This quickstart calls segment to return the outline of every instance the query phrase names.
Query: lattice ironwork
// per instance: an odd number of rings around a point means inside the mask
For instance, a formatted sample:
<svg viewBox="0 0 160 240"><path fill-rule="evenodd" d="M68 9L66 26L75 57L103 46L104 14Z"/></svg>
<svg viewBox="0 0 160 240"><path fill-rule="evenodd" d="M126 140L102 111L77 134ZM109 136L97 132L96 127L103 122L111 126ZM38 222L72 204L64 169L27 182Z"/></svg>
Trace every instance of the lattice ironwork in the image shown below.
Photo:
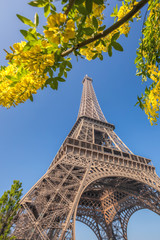
<svg viewBox="0 0 160 240"><path fill-rule="evenodd" d="M83 90L82 95L79 112L78 114L78 118L82 116L86 116L95 119L105 122L107 122L104 116L100 107L96 96L92 85L92 79L90 78L86 75L84 79L83 80Z"/></svg>
<svg viewBox="0 0 160 240"><path fill-rule="evenodd" d="M77 121L58 152L45 175L39 180L21 200L21 208L15 219L15 227L13 233L17 239L36 240L71 240L75 240L75 220L81 221L91 228L96 235L98 240L127 240L127 228L128 222L132 214L141 209L146 208L151 210L160 215L160 179L156 174L155 169L150 160L133 154L117 135L114 131L114 125L107 122L101 110L92 86L92 80L86 76L83 81L83 90L81 103Z"/></svg>

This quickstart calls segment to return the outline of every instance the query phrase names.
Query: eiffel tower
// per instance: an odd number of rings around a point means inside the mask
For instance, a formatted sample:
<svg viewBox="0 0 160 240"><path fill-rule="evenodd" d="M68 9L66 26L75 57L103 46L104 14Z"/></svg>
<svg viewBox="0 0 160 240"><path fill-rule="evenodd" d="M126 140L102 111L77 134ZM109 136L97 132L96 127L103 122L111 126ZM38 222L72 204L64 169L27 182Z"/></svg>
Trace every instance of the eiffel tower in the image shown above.
<svg viewBox="0 0 160 240"><path fill-rule="evenodd" d="M76 219L90 227L96 235L98 240L127 240L127 228L128 222L132 214L141 209L149 209L160 215L160 180L155 171L155 167L151 164L151 160L133 154L117 135L114 131L115 128L113 124L108 123L103 114L97 100L92 84L92 79L85 75L83 82L83 89L80 107L77 120L75 124L62 145L46 173L40 179L21 200L21 208L15 219L15 225L13 234L17 239L36 240L75 240L75 225Z"/></svg>

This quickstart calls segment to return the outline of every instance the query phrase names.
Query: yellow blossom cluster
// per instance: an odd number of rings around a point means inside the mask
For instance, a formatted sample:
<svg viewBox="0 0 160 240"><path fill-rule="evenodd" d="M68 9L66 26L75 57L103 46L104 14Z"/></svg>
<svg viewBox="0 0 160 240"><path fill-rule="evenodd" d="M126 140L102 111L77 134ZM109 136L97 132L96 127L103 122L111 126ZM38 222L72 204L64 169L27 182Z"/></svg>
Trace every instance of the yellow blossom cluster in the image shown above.
<svg viewBox="0 0 160 240"><path fill-rule="evenodd" d="M8 66L0 71L0 105L7 107L21 103L28 99L31 95L36 93L38 89L42 87L48 77L44 73L45 67L53 66L55 62L53 53L44 53L44 49L48 49L51 45L46 41L41 41L41 45L37 45L33 46L30 50L24 51L23 50L26 44L26 42L17 43L13 45L12 49L13 53L8 53L6 57L10 62Z"/></svg>
<svg viewBox="0 0 160 240"><path fill-rule="evenodd" d="M130 10L128 7L129 6L123 5L122 5L119 10L117 15L118 19L119 20L123 18ZM121 27L120 25L119 30L121 34L125 34L125 35L129 33L130 29L129 24L129 22L124 23Z"/></svg>
<svg viewBox="0 0 160 240"><path fill-rule="evenodd" d="M150 20L153 14L155 18L158 18L159 17L158 13L160 10L160 3L156 3L156 4L153 9L151 9L149 16L149 18ZM149 4L153 2L150 0L149 3Z"/></svg>
<svg viewBox="0 0 160 240"><path fill-rule="evenodd" d="M92 20L94 16L96 18L98 23L98 27L100 27L102 24L102 20L104 20L104 14L101 13L104 11L105 7L105 5L98 5L94 3L93 4L93 8L92 6L93 13L90 15L86 17L84 28L85 26L85 28L90 27L92 28L93 27L93 23Z"/></svg>
<svg viewBox="0 0 160 240"><path fill-rule="evenodd" d="M95 54L96 53L92 50L95 50L96 52L96 48L94 48L94 43L90 43L90 45L89 43L87 48L81 48L80 50L80 54L84 56L85 56L86 59L90 61L91 59L92 61L92 59Z"/></svg>
<svg viewBox="0 0 160 240"><path fill-rule="evenodd" d="M117 32L115 31L113 32L105 37L104 36L103 40L105 43L105 47L102 43L101 41L96 47L94 42L87 45L89 46L86 48L82 48L80 49L80 53L86 57L86 59L90 61L91 59L92 61L92 59L96 53L99 54L101 54L103 50L103 52L108 52L108 47L111 42L111 40L112 36Z"/></svg>
<svg viewBox="0 0 160 240"><path fill-rule="evenodd" d="M95 3L93 3L93 5L92 9L93 13L89 16L86 19L84 27L86 28L91 27L92 29L93 25L92 20L94 16L96 18L98 23L98 27L100 27L102 24L102 20L104 19L104 15L102 14L105 8L105 5L99 5ZM87 45L87 48L82 48L80 49L80 53L85 56L87 60L92 60L92 59L96 52L101 53L102 51L107 52L107 45L106 48L103 44L99 43L100 44L95 47L95 43L94 42ZM84 35L85 39L87 39L91 36ZM97 33L99 33L98 31Z"/></svg>
<svg viewBox="0 0 160 240"><path fill-rule="evenodd" d="M102 54L102 52L108 52L108 46L110 45L112 37L115 33L119 32L121 36L121 34L123 34L125 35L129 33L130 29L129 24L129 22L127 22L125 23L117 29L102 39L104 42L106 46L101 42L96 46L95 47L95 43L91 43L87 45L87 48L84 48L80 49L80 53L85 56L87 60L92 60L92 59L96 53L98 54ZM101 26L102 22L102 21L104 18L103 14L102 13L105 8L105 6L104 5L100 5L94 4L93 10L93 14L90 17L86 18L85 27L90 27L92 26L92 22L91 19L94 15L98 20L98 26ZM121 6L117 14L117 16L118 20L119 20L125 16L134 6L138 2L134 2L134 4L131 4L128 6L124 4ZM133 16L133 18L138 17L139 13ZM85 36L86 39L90 37L89 36ZM98 31L97 33L99 33Z"/></svg>
<svg viewBox="0 0 160 240"><path fill-rule="evenodd" d="M126 5L122 3L122 5L119 10L117 14L118 21L123 18L126 14L130 12L132 9L138 2L135 1L132 5L132 3L128 5ZM126 22L121 26L119 28L120 34L124 34L125 35L129 33L130 29L129 24L130 26L129 22L130 21ZM140 13L141 12L137 12L133 17L134 18L138 18Z"/></svg>
<svg viewBox="0 0 160 240"><path fill-rule="evenodd" d="M148 119L149 119L152 126L154 122L155 124L159 115L158 113L160 109L160 71L156 65L152 64L148 66L148 72L150 75L150 77L154 82L155 83L147 96L146 100L145 98L144 110L147 115L148 115Z"/></svg>
<svg viewBox="0 0 160 240"><path fill-rule="evenodd" d="M138 73L141 73L143 81L147 81L147 77L148 77L153 81L150 87L145 91L145 95L141 98L143 105L144 110L150 121L151 125L155 124L157 121L158 116L159 118L160 104L160 76L159 63L157 60L159 57L160 39L159 35L160 29L160 19L159 15L160 11L160 3L156 2L155 2L154 6L150 11L149 15L145 23L145 27L143 31L143 38L138 51L137 59L137 63ZM153 4L153 1L150 1L150 4Z"/></svg>
<svg viewBox="0 0 160 240"><path fill-rule="evenodd" d="M46 67L49 66L53 66L54 62L55 62L54 58L54 54L44 54L43 52L46 48L51 46L50 44L45 41L44 40L41 44L37 44L27 51L23 51L23 49L26 44L26 42L17 43L13 45L13 54L9 53L5 58L12 61L18 66L22 65L25 69L26 70L35 72L38 74L42 74Z"/></svg>
<svg viewBox="0 0 160 240"><path fill-rule="evenodd" d="M102 13L106 7L104 6L106 5L99 5L93 2L93 6L92 7L93 11L93 15L91 16L99 17L97 18L104 19L104 17Z"/></svg>
<svg viewBox="0 0 160 240"><path fill-rule="evenodd" d="M46 38L48 38L51 43L59 44L61 43L64 42L64 43L68 43L70 39L74 38L75 36L75 28L74 21L71 19L69 19L66 23L67 18L65 14L61 13L54 13L56 14L51 14L47 19L47 26L46 24L47 30L44 30L44 34ZM62 38L62 42L60 41Z"/></svg>
<svg viewBox="0 0 160 240"><path fill-rule="evenodd" d="M12 106L19 105L17 104L22 103L28 99L33 94L37 93L37 90L42 87L48 77L47 78L46 73L43 77L35 74L34 72L27 73L23 76L21 77L20 81L16 80L18 76L18 70L19 70L15 64L9 64L8 66L0 71L0 105L1 105L8 108ZM11 79L8 77L12 76L12 78Z"/></svg>
<svg viewBox="0 0 160 240"><path fill-rule="evenodd" d="M152 22L152 29L150 29L150 33L151 31L153 32L154 30L154 41L156 42L156 46L155 48L158 52L160 48L160 33L159 35L160 29L160 15L159 17L160 13L160 3L157 3L155 7L151 10L148 18L148 21Z"/></svg>
<svg viewBox="0 0 160 240"><path fill-rule="evenodd" d="M134 1L135 2L128 5L126 5L122 3L122 5L119 10L117 15L118 19L118 21L123 18L126 14L130 12L132 9L138 2ZM124 34L125 35L129 33L130 29L129 22L125 22L122 26L119 27L120 34ZM133 17L134 18L138 18L140 13L140 11L136 13Z"/></svg>
<svg viewBox="0 0 160 240"><path fill-rule="evenodd" d="M44 70L48 67L54 66L55 60L54 53L52 43L60 44L60 38L65 44L71 39L75 37L75 28L74 21L70 18L66 23L66 15L61 13L57 13L49 16L47 20L47 24L48 30L44 30L45 36L50 40L50 44L47 40L42 40L33 45L29 50L25 49L26 42L15 43L10 49L12 50L12 53L7 53L6 59L9 60L9 65L5 68L0 71L0 105L7 107L14 106L27 100L31 95L36 93L38 89L42 87L48 78Z"/></svg>
<svg viewBox="0 0 160 240"><path fill-rule="evenodd" d="M150 78L155 82L160 81L160 71L156 65L155 64L151 64L147 66L148 68L148 73L150 74Z"/></svg>
<svg viewBox="0 0 160 240"><path fill-rule="evenodd" d="M157 122L157 118L159 117L159 113L158 113L160 109L160 83L159 81L156 85L150 92L146 99L145 98L144 110L150 121L151 125L152 125Z"/></svg>
<svg viewBox="0 0 160 240"><path fill-rule="evenodd" d="M64 33L62 37L62 42L67 43L69 42L69 40L74 38L75 36L75 28L74 21L71 19L69 19L66 24L66 29L65 27Z"/></svg>
<svg viewBox="0 0 160 240"><path fill-rule="evenodd" d="M32 100L32 94L35 94L39 88L43 87L45 83L51 85L53 79L53 68L55 72L59 68L60 72L57 78L61 79L60 75L66 77L65 73L68 69L63 69L62 65L67 66L62 57L64 52L69 48L76 53L77 48L85 44L84 48L80 48L80 54L86 57L86 59L90 60L98 57L102 60L102 52L108 52L111 57L112 53L112 47L119 51L123 50L117 40L121 34L127 35L130 30L129 22L131 19L115 30L106 36L96 41L86 45L85 40L95 36L103 31L106 26L102 26L104 18L103 12L106 5L96 4L94 0L91 14L86 15L86 11L82 12L82 10L88 10L83 0L79 5L83 8L73 7L67 17L64 13L57 13L51 10L47 19L47 24L44 28L44 36L36 31L36 27L39 21L35 19L35 23L31 24L31 20L19 15L19 17L25 24L33 25L33 29L25 30L21 31L29 43L23 42L14 44L11 48L12 53L7 53L6 59L9 61L9 65L0 70L0 105L7 107L14 106L25 101L29 98ZM160 72L154 61L148 61L146 60L151 50L147 51L145 46L149 46L147 37L145 38L146 44L143 40L143 45L145 48L140 52L144 52L145 64L145 68L153 81L152 87L143 99L144 107L146 113L150 119L151 123L156 122L160 108ZM118 21L128 14L138 2L134 1L123 0L120 10L116 7L112 16L115 16ZM153 20L159 17L160 2L150 12L149 18L152 23L152 30L155 30L154 45L157 52L159 52L160 42L158 32L158 28L157 24L153 24ZM139 16L139 11L131 18L135 18ZM143 32L143 34L148 31L147 24ZM46 82L48 77L46 72L47 70L51 78ZM152 3L152 0L148 1ZM81 45L77 44L82 43Z"/></svg>

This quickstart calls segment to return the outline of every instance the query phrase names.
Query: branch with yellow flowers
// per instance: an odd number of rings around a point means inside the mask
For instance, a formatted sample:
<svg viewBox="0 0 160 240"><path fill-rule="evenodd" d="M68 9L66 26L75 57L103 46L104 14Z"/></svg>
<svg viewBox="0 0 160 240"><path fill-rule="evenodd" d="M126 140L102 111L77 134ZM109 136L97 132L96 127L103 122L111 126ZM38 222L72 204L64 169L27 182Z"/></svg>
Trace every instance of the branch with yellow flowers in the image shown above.
<svg viewBox="0 0 160 240"><path fill-rule="evenodd" d="M35 13L34 22L27 18L17 14L17 17L24 23L29 26L29 30L20 30L26 41L15 43L11 49L11 53L5 50L7 54L6 58L9 62L8 67L1 67L0 74L0 105L9 108L25 101L29 98L33 102L33 94L37 93L37 90L49 86L53 89L57 89L59 82L64 82L68 73L72 68L71 60L68 56L73 52L74 55L91 60L98 58L103 61L103 52L107 52L110 57L113 50L123 51L123 47L117 42L121 35L128 36L131 27L130 24L134 19L140 20L140 9L148 3L147 16L142 32L143 39L137 52L136 65L138 70L136 75L140 75L145 81L149 78L153 81L149 88L145 88L145 94L138 98L138 104L145 112L152 123L157 121L160 104L159 90L160 88L160 73L159 69L160 61L160 5L159 0L141 0L137 3L136 0L123 0L121 6L116 5L110 17L114 17L114 24L108 28L104 25L104 9L108 6L104 4L104 0L61 0L62 6L62 13L57 13L56 8L53 3L53 0L35 0L29 3L30 6L44 8L44 15L47 19L47 24L43 26L44 30L42 34L36 30L39 23L39 16Z"/></svg>
<svg viewBox="0 0 160 240"><path fill-rule="evenodd" d="M84 41L69 49L63 52L61 55L64 57L71 53L72 52L76 49L82 48L90 43L91 43L108 35L118 28L126 22L131 18L143 7L147 4L149 0L142 0L142 1L135 5L131 11L127 14L120 20L114 24L110 27L98 34Z"/></svg>

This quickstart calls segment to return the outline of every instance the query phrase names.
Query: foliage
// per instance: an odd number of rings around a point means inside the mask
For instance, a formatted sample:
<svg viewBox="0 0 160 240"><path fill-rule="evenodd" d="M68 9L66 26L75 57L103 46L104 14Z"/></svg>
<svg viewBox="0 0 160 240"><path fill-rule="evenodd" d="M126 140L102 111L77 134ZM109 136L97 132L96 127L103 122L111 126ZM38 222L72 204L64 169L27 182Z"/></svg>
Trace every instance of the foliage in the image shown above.
<svg viewBox="0 0 160 240"><path fill-rule="evenodd" d="M149 87L146 87L145 92L142 96L138 98L138 102L140 106L145 112L150 120L151 124L156 123L158 116L159 118L160 102L160 69L159 71L160 63L160 5L159 0L155 0L157 1L150 1L149 9L150 11L145 22L143 30L143 37L141 40L139 48L137 52L136 65L137 63L137 75L141 75L143 81L147 81L147 78L151 78L152 82Z"/></svg>
<svg viewBox="0 0 160 240"><path fill-rule="evenodd" d="M20 207L19 203L21 195L22 195L22 190L21 185L22 185L19 181L15 180L14 179L13 184L11 187L11 190L9 190L5 192L4 193L0 199L0 240L16 239L12 236L11 238L10 234L12 223L12 221L17 212L17 211Z"/></svg>
<svg viewBox="0 0 160 240"><path fill-rule="evenodd" d="M143 32L143 38L138 49L136 62L138 70L137 74L142 76L144 80L147 76L154 81L149 88L146 89L145 94L139 100L140 107L144 108L152 123L159 116L155 114L159 109L160 102L157 95L156 104L150 101L151 95L159 94L159 51L160 42L159 37L160 31L156 26L159 22L160 15L159 12L159 0L142 0L138 2L134 0L126 0L122 1L122 6L118 9L117 4L111 16L114 17L114 24L108 28L104 25L104 11L107 5L103 0L62 0L61 3L63 6L62 13L57 12L52 0L36 0L29 3L32 7L39 7L44 9L44 15L47 19L47 23L44 27L44 32L38 32L39 18L37 12L34 18L34 22L27 18L17 14L17 17L25 24L29 26L29 30L20 30L26 41L14 44L11 48L11 52L6 51L6 58L9 62L8 67L1 67L0 74L0 105L8 108L19 104L29 99L33 101L32 94L36 93L38 89L49 86L53 89L58 89L58 83L65 81L67 74L72 68L71 60L68 56L71 52L77 57L85 58L89 60L93 60L97 58L103 60L102 52L108 52L108 56L112 56L113 49L119 51L123 51L123 47L117 42L121 35L125 35L127 37L130 31L130 23L134 18L139 19L140 10L148 1L148 16L145 22ZM153 112L153 105L157 107ZM153 75L156 80L153 80Z"/></svg>

